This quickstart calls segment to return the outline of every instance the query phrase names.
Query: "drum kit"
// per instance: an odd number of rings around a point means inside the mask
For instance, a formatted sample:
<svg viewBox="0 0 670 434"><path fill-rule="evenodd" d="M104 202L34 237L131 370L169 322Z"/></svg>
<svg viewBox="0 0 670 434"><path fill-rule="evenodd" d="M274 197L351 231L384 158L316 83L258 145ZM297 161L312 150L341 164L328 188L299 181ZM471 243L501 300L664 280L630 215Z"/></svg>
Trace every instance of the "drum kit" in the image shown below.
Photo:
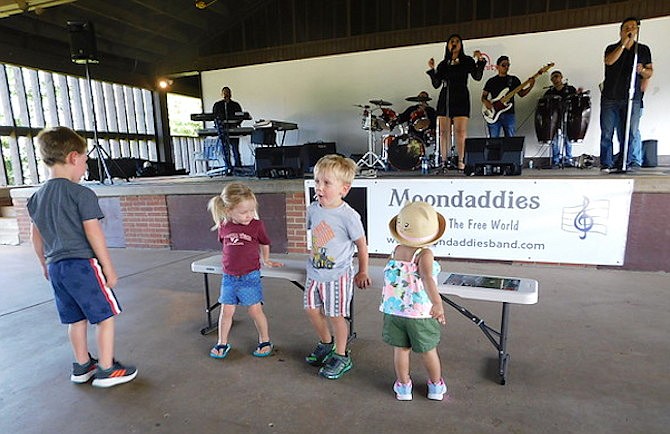
<svg viewBox="0 0 670 434"><path fill-rule="evenodd" d="M389 166L398 170L415 170L421 168L426 152L426 147L435 145L436 138L434 128L431 128L431 121L423 107L419 106L409 115L409 120L402 122L398 120L399 115L393 110L388 107L394 104L382 99L369 100L369 105L354 105L363 109L361 113L361 128L368 132L368 151L357 161L358 166L373 169L379 167L383 170L387 170ZM431 97L414 96L406 98L407 101L420 103L430 101ZM381 145L381 157L375 153L376 134L382 132ZM397 125L401 134L393 134Z"/></svg>
<svg viewBox="0 0 670 434"><path fill-rule="evenodd" d="M591 105L589 91L574 94L564 98L557 95L547 95L538 100L535 113L535 128L538 141L543 144L551 143L556 136L561 149L561 158L565 151L564 147L565 137L571 142L581 142L584 138L590 121Z"/></svg>

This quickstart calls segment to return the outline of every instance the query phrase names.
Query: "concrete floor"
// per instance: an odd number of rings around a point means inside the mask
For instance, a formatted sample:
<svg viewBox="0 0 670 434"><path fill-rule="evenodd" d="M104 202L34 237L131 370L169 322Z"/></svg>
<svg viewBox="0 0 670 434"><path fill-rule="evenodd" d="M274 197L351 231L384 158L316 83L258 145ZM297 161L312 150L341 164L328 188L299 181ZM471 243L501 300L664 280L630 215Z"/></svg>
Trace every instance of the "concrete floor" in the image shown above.
<svg viewBox="0 0 670 434"><path fill-rule="evenodd" d="M204 323L202 275L190 273L190 262L210 254L201 252L120 249L111 251L121 279L116 292L124 309L117 322L117 359L138 365L140 375L133 383L102 390L69 382L72 357L64 326L59 324L49 285L42 277L30 246L0 246L0 368L0 433L215 433L390 433L394 432L533 433L667 433L670 425L670 338L670 276L665 273L627 272L592 268L455 262L443 262L444 270L532 277L540 282L540 302L536 305L511 307L509 350L511 354L507 386L496 384L496 351L479 329L453 309L447 307L448 320L439 349L451 396L442 403L426 400L425 376L418 358L413 358L415 393L413 402L396 402L391 387L394 380L391 349L380 338L379 289L359 290L355 307L357 339L350 345L355 367L338 382L318 378L315 369L303 363L303 356L310 351L316 339L302 310L300 291L286 281L265 278L266 312L277 351L273 357L258 360L250 355L256 339L253 324L244 311L239 311L231 335L232 351L224 362L207 357L216 335L201 336L199 332ZM501 308L496 303L457 300L497 327Z"/></svg>

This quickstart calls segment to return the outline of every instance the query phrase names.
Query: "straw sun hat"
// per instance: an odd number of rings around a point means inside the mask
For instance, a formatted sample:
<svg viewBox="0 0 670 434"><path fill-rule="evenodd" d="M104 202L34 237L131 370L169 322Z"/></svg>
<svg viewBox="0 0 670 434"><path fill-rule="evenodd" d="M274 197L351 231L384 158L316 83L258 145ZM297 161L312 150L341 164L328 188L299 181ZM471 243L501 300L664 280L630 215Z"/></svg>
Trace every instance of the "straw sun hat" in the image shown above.
<svg viewBox="0 0 670 434"><path fill-rule="evenodd" d="M432 206L424 202L417 201L406 204L401 210L398 215L392 218L389 223L389 229L392 235L400 244L412 247L422 247L434 244L441 238L445 231L446 223L444 217L439 213L434 210Z"/></svg>

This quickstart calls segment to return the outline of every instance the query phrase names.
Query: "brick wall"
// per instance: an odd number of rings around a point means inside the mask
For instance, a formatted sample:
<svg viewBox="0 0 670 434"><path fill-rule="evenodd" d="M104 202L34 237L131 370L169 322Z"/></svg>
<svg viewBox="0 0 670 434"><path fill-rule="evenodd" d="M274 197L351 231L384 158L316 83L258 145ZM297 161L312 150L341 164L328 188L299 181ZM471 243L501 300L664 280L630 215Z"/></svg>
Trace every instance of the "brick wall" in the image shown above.
<svg viewBox="0 0 670 434"><path fill-rule="evenodd" d="M120 197L126 247L157 248L170 248L170 235L166 197L163 195L148 195L146 196L124 196Z"/></svg>
<svg viewBox="0 0 670 434"><path fill-rule="evenodd" d="M306 207L304 197L304 193L286 193L286 221L288 244L288 253L307 253L306 228Z"/></svg>

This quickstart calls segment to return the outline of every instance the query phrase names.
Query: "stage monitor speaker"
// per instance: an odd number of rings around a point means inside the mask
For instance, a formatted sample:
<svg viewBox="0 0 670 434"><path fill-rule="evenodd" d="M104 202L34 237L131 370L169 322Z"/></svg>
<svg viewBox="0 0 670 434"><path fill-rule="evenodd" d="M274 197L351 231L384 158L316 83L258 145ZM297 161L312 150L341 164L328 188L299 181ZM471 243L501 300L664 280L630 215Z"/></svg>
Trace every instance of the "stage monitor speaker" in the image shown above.
<svg viewBox="0 0 670 434"><path fill-rule="evenodd" d="M471 175L485 176L494 175L520 175L522 171L524 150L524 137L505 137L501 138L467 138L465 142L465 154L464 158L465 166L465 175Z"/></svg>
<svg viewBox="0 0 670 434"><path fill-rule="evenodd" d="M92 22L85 22L67 21L67 28L70 38L70 47L71 59L73 62L82 64L87 63L97 63L98 59L96 42L94 28Z"/></svg>
<svg viewBox="0 0 670 434"><path fill-rule="evenodd" d="M313 143L307 143L302 145L301 154L301 163L304 172L311 173L317 161L323 156L336 153L336 142L315 142Z"/></svg>
<svg viewBox="0 0 670 434"><path fill-rule="evenodd" d="M297 178L303 175L300 157L301 147L297 146L278 147L260 147L255 149L255 160L256 176L260 178Z"/></svg>

